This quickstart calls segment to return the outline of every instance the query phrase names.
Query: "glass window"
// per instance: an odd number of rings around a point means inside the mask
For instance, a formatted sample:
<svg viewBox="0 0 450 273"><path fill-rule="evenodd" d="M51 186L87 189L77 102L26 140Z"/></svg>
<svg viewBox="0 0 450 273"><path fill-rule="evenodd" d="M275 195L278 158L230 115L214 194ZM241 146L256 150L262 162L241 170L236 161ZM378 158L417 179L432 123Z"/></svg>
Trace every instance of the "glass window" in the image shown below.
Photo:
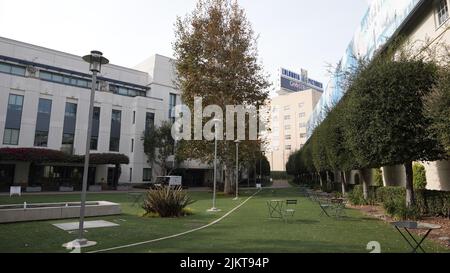
<svg viewBox="0 0 450 273"><path fill-rule="evenodd" d="M155 115L154 113L146 113L146 120L145 127L145 131L149 131L150 130L154 127L154 123Z"/></svg>
<svg viewBox="0 0 450 273"><path fill-rule="evenodd" d="M77 81L77 85L81 87L88 87L88 82L87 80L79 79Z"/></svg>
<svg viewBox="0 0 450 273"><path fill-rule="evenodd" d="M99 121L100 119L100 107L94 107L93 112L93 120Z"/></svg>
<svg viewBox="0 0 450 273"><path fill-rule="evenodd" d="M443 24L449 17L448 7L447 0L440 0L438 6L438 20L439 26Z"/></svg>
<svg viewBox="0 0 450 273"><path fill-rule="evenodd" d="M119 152L120 142L120 138L115 137L111 137L110 140L110 151L115 152Z"/></svg>
<svg viewBox="0 0 450 273"><path fill-rule="evenodd" d="M16 66L12 66L11 74L22 76L25 76L25 71L26 71L24 67Z"/></svg>
<svg viewBox="0 0 450 273"><path fill-rule="evenodd" d="M121 122L121 111L119 110L113 110L112 113L112 121L119 122Z"/></svg>
<svg viewBox="0 0 450 273"><path fill-rule="evenodd" d="M25 98L21 95L10 94L9 96L8 109L14 110L17 111L22 111L23 105L23 98Z"/></svg>
<svg viewBox="0 0 450 273"><path fill-rule="evenodd" d="M291 129L291 125L285 125L285 129L284 127L285 130L290 130Z"/></svg>
<svg viewBox="0 0 450 273"><path fill-rule="evenodd" d="M298 104L299 108L303 108L304 107L304 103L300 103Z"/></svg>
<svg viewBox="0 0 450 273"><path fill-rule="evenodd" d="M98 137L96 136L91 136L90 146L90 150L94 150L94 151L98 149Z"/></svg>
<svg viewBox="0 0 450 273"><path fill-rule="evenodd" d="M69 154L73 154L74 134L65 134L67 133L63 134L62 145L62 151L67 153Z"/></svg>
<svg viewBox="0 0 450 273"><path fill-rule="evenodd" d="M131 139L131 153L135 152L134 151L134 139Z"/></svg>
<svg viewBox="0 0 450 273"><path fill-rule="evenodd" d="M127 97L128 93L128 89L123 87L119 87L118 92L120 95L126 95Z"/></svg>
<svg viewBox="0 0 450 273"><path fill-rule="evenodd" d="M47 147L48 143L48 131L36 131L35 135L35 139L34 146L39 147Z"/></svg>
<svg viewBox="0 0 450 273"><path fill-rule="evenodd" d="M285 140L291 140L291 135L286 135L285 138Z"/></svg>
<svg viewBox="0 0 450 273"><path fill-rule="evenodd" d="M170 94L169 111L169 118L175 118L175 114L174 109L175 111L176 103L177 95L175 94Z"/></svg>
<svg viewBox="0 0 450 273"><path fill-rule="evenodd" d="M300 134L300 138L306 138L306 134L305 133L301 133L303 134Z"/></svg>
<svg viewBox="0 0 450 273"><path fill-rule="evenodd" d="M52 76L52 80L56 82L63 82L63 76L57 74L53 74Z"/></svg>
<svg viewBox="0 0 450 273"><path fill-rule="evenodd" d="M301 128L306 128L307 127L306 123L300 123L299 126Z"/></svg>
<svg viewBox="0 0 450 273"><path fill-rule="evenodd" d="M9 73L11 72L11 66L8 64L4 63L0 63L0 72Z"/></svg>
<svg viewBox="0 0 450 273"><path fill-rule="evenodd" d="M286 145L285 148L287 150L291 150L292 148L292 146L290 145Z"/></svg>
<svg viewBox="0 0 450 273"><path fill-rule="evenodd" d="M77 111L77 104L72 103L68 103L67 101L66 105L65 116L68 117L76 117Z"/></svg>
<svg viewBox="0 0 450 273"><path fill-rule="evenodd" d="M51 113L52 100L44 99L40 98L39 100L38 113L49 114Z"/></svg>
<svg viewBox="0 0 450 273"><path fill-rule="evenodd" d="M44 71L41 70L39 74L40 78L44 80L52 80L52 74L48 72Z"/></svg>
<svg viewBox="0 0 450 273"><path fill-rule="evenodd" d="M19 138L20 130L16 129L5 129L4 133L3 144L8 145L18 145L19 141Z"/></svg>
<svg viewBox="0 0 450 273"><path fill-rule="evenodd" d="M302 112L304 113L299 113L299 117L302 118L306 117L306 113Z"/></svg>
<svg viewBox="0 0 450 273"><path fill-rule="evenodd" d="M143 171L143 180L144 182L148 182L152 181L152 169L150 168L144 168Z"/></svg>
<svg viewBox="0 0 450 273"><path fill-rule="evenodd" d="M130 175L129 173L130 177L129 175L129 181L132 182L133 170L134 169L130 168Z"/></svg>
<svg viewBox="0 0 450 273"><path fill-rule="evenodd" d="M284 111L289 111L290 110L290 106L285 106L284 109Z"/></svg>
<svg viewBox="0 0 450 273"><path fill-rule="evenodd" d="M286 115L284 118L284 120L290 120L291 118L291 116L290 115Z"/></svg>

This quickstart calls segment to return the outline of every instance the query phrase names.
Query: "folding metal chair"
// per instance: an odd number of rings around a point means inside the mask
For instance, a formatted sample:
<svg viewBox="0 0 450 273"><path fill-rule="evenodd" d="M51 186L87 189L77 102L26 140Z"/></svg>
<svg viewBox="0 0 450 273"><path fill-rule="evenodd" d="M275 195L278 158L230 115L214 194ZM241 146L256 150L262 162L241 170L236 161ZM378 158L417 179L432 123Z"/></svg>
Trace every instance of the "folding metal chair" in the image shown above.
<svg viewBox="0 0 450 273"><path fill-rule="evenodd" d="M294 207L298 205L298 200L286 200L286 208L285 206L283 213L284 211L284 218L287 224L288 221L288 218L292 218L291 219L294 217L295 211Z"/></svg>

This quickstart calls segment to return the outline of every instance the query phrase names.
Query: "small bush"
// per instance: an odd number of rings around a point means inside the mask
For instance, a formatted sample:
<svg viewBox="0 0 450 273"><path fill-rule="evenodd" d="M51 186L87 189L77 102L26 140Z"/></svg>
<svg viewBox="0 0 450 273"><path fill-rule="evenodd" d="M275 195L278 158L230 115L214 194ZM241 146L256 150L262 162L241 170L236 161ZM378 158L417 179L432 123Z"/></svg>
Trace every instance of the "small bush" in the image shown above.
<svg viewBox="0 0 450 273"><path fill-rule="evenodd" d="M353 190L350 191L348 195L348 198L351 204L356 205L366 205L367 203L367 202L364 198L363 189L362 185L355 185L353 189Z"/></svg>
<svg viewBox="0 0 450 273"><path fill-rule="evenodd" d="M382 170L380 169L374 169L373 172L373 177L374 185L378 187L382 187L384 185L383 178Z"/></svg>
<svg viewBox="0 0 450 273"><path fill-rule="evenodd" d="M415 163L413 166L413 178L414 188L417 189L422 190L426 189L427 182L426 178L426 174L425 167L422 165L418 163Z"/></svg>
<svg viewBox="0 0 450 273"><path fill-rule="evenodd" d="M157 213L159 216L164 218L169 217L179 217L187 215L188 210L186 210L186 207L194 202L189 196L186 191L183 191L181 187L173 188L168 186L164 186L149 190L144 200L143 209L146 211L145 215L151 215Z"/></svg>

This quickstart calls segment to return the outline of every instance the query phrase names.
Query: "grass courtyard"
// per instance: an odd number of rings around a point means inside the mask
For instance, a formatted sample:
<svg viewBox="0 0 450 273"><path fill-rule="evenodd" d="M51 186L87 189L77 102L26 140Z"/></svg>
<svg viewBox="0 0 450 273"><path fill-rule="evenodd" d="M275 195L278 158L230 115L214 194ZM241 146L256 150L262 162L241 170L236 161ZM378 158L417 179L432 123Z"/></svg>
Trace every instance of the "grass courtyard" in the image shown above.
<svg viewBox="0 0 450 273"><path fill-rule="evenodd" d="M347 217L338 220L320 215L320 207L300 195L297 188L272 190L266 189L260 192L241 207L218 223L203 229L179 237L117 250L112 252L151 253L283 253L368 253L367 244L372 241L380 242L382 253L399 253L410 252L410 248L393 227L379 220L366 217L356 210L347 210ZM167 219L142 217L143 210L134 204L126 193L108 194L88 194L88 201L108 201L121 203L123 215L91 218L86 220L105 220L119 224L119 227L89 229L85 237L97 241L98 245L82 251L94 251L156 239L184 232L204 226L221 217L252 195L256 191L243 191L239 201L234 201L231 197L218 196L217 205L222 211L213 215L205 211L211 207L211 193L203 192L191 192L190 194L196 202L190 206L195 215L177 219ZM0 224L0 252L29 252L33 253L60 252L69 252L60 245L76 238L76 232L71 233L56 228L51 224L77 221L69 220L46 221L8 224ZM269 219L266 201L274 199L295 199L299 200L293 220L287 223L279 219ZM17 197L0 196L0 204L60 202L79 201L79 194L71 195L37 195ZM448 250L428 240L425 244L426 252L444 252Z"/></svg>

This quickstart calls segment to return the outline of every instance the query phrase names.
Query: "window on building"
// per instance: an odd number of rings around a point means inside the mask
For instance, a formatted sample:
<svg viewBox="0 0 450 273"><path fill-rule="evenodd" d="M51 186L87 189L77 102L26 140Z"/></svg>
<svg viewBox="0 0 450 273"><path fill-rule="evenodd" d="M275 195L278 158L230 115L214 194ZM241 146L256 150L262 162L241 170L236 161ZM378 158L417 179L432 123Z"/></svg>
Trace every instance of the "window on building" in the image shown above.
<svg viewBox="0 0 450 273"><path fill-rule="evenodd" d="M63 136L62 142L62 146L61 150L66 153L71 154L73 154L74 142L74 134L64 133Z"/></svg>
<svg viewBox="0 0 450 273"><path fill-rule="evenodd" d="M300 109L304 107L305 104L303 103L299 103L298 105Z"/></svg>
<svg viewBox="0 0 450 273"><path fill-rule="evenodd" d="M284 120L290 120L291 118L291 116L290 115L286 115L285 117L284 115Z"/></svg>
<svg viewBox="0 0 450 273"><path fill-rule="evenodd" d="M175 118L175 111L177 95L175 94L170 94L169 111L169 118L172 119L173 122Z"/></svg>
<svg viewBox="0 0 450 273"><path fill-rule="evenodd" d="M144 168L143 171L143 180L144 182L148 182L152 181L152 169L150 168Z"/></svg>
<svg viewBox="0 0 450 273"><path fill-rule="evenodd" d="M287 130L291 130L291 125L285 125L284 129Z"/></svg>
<svg viewBox="0 0 450 273"><path fill-rule="evenodd" d="M307 124L305 123L300 123L299 126L301 128L306 128L307 126Z"/></svg>
<svg viewBox="0 0 450 273"><path fill-rule="evenodd" d="M135 152L134 151L134 139L131 139L131 153Z"/></svg>
<svg viewBox="0 0 450 273"><path fill-rule="evenodd" d="M285 135L285 140L291 140L292 136L291 138L291 135Z"/></svg>
<svg viewBox="0 0 450 273"><path fill-rule="evenodd" d="M133 168L130 168L129 181L130 182L132 182L133 176Z"/></svg>
<svg viewBox="0 0 450 273"><path fill-rule="evenodd" d="M8 145L18 145L19 143L19 138L20 130L18 129L5 129L4 133L3 144Z"/></svg>
<svg viewBox="0 0 450 273"><path fill-rule="evenodd" d="M437 10L438 20L439 26L443 24L449 17L448 5L447 0L439 0Z"/></svg>
<svg viewBox="0 0 450 273"><path fill-rule="evenodd" d="M35 137L34 146L39 147L47 147L48 145L48 131L36 131L35 133Z"/></svg>
<svg viewBox="0 0 450 273"><path fill-rule="evenodd" d="M285 106L284 109L284 111L289 111L290 110L290 106Z"/></svg>
<svg viewBox="0 0 450 273"><path fill-rule="evenodd" d="M8 103L6 120L3 140L3 144L8 145L19 145L19 139L21 123L23 104L24 97L20 95L10 94L9 96Z"/></svg>
<svg viewBox="0 0 450 273"><path fill-rule="evenodd" d="M75 118L77 113L77 104L73 103L66 103L65 115L66 117L70 117Z"/></svg>
<svg viewBox="0 0 450 273"><path fill-rule="evenodd" d="M38 109L36 126L35 135L34 146L41 147L47 147L48 145L48 138L50 122L51 111L52 105L52 101L47 99L40 98L39 101Z"/></svg>
<svg viewBox="0 0 450 273"><path fill-rule="evenodd" d="M73 154L74 144L74 140L76 128L76 126L77 104L75 103L66 102L65 114L63 132L62 149L65 153L72 154Z"/></svg>
<svg viewBox="0 0 450 273"><path fill-rule="evenodd" d="M119 152L120 148L120 144L121 124L121 111L119 110L112 110L111 125L110 146L110 151L115 152Z"/></svg>
<svg viewBox="0 0 450 273"><path fill-rule="evenodd" d="M134 125L136 122L136 111L133 111L133 115L132 124Z"/></svg>
<svg viewBox="0 0 450 273"><path fill-rule="evenodd" d="M92 128L92 132L90 144L90 150L94 150L94 151L98 149L99 128L100 122L100 114L101 108L99 107L94 107L93 112L93 116L92 121L93 119Z"/></svg>
<svg viewBox="0 0 450 273"><path fill-rule="evenodd" d="M25 67L11 64L2 62L0 62L0 72L9 74L21 76L25 76L26 71Z"/></svg>
<svg viewBox="0 0 450 273"><path fill-rule="evenodd" d="M303 134L300 134L300 138L306 138L307 135L305 133L301 133Z"/></svg>
<svg viewBox="0 0 450 273"><path fill-rule="evenodd" d="M299 118L303 118L306 117L306 113L302 112L303 113L299 113Z"/></svg>
<svg viewBox="0 0 450 273"><path fill-rule="evenodd" d="M286 145L285 148L287 150L292 150L292 146L290 145Z"/></svg>
<svg viewBox="0 0 450 273"><path fill-rule="evenodd" d="M146 112L146 114L145 131L148 132L148 131L153 129L154 128L155 118L155 114L153 113L148 112L147 114Z"/></svg>

